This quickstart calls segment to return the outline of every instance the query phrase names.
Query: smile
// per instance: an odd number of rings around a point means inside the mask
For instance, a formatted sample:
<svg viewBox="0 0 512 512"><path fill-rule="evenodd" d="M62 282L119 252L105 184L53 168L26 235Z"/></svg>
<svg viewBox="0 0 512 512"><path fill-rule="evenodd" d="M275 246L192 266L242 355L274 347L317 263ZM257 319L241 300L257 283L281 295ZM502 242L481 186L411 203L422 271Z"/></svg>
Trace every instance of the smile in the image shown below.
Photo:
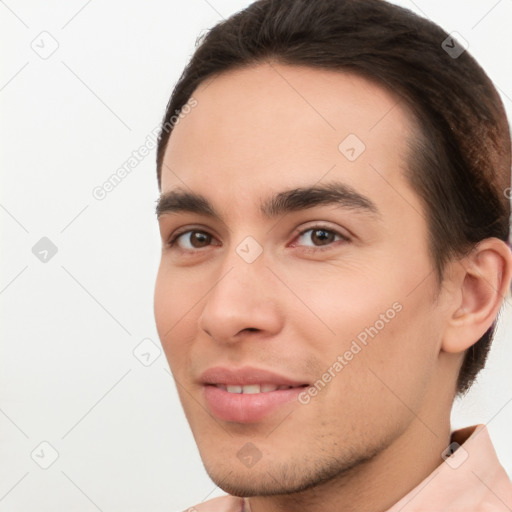
<svg viewBox="0 0 512 512"><path fill-rule="evenodd" d="M272 391L288 389L295 387L296 386L282 385L278 386L274 384L261 384L242 385L244 386L236 385L228 385L216 384L215 386L226 391L230 393L239 394L254 394L272 392Z"/></svg>

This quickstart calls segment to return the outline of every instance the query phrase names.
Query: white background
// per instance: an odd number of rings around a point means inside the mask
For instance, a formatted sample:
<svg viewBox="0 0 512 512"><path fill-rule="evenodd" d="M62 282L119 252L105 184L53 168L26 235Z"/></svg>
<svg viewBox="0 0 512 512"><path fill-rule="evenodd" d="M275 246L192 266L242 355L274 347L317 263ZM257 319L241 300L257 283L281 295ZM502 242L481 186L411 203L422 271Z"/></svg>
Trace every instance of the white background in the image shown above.
<svg viewBox="0 0 512 512"><path fill-rule="evenodd" d="M248 4L245 0L204 0L135 2L83 0L45 2L8 0L0 3L0 32L3 36L0 75L0 99L2 106L0 213L2 270L0 279L1 343L0 411L0 511L174 511L224 493L212 483L205 472L181 408L163 353L149 366L144 366L132 352L147 337L153 342L152 357L158 356L159 343L153 316L153 293L161 246L154 209L158 193L155 170L155 149L102 201L93 198L92 190L106 181L159 124L172 89L193 50L197 35ZM457 31L469 42L469 48L499 89L511 119L512 107L511 34L512 0L414 0L396 2L432 19L449 32ZM502 463L512 475L512 444L508 437L512 423L511 314L508 300L488 365L470 394L454 406L453 427L486 422ZM45 264L35 257L31 248L44 236L57 245L58 253ZM37 465L51 462L51 449L42 442L47 441L58 453L58 459L46 470ZM32 46L49 51L52 44L59 47L49 58L42 59Z"/></svg>

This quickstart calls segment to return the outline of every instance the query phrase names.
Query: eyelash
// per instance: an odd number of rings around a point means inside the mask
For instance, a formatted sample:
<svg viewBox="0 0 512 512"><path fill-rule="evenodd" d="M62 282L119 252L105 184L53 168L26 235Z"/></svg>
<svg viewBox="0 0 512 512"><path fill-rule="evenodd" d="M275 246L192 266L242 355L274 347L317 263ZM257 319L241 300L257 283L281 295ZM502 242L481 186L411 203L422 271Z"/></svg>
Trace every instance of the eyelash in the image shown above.
<svg viewBox="0 0 512 512"><path fill-rule="evenodd" d="M316 225L304 229L298 232L295 237L294 240L302 236L309 231L323 231L332 234L341 238L342 239L337 241L349 242L350 240L348 237L333 229L326 226ZM184 235L197 232L211 236L208 232L198 229L188 229L188 230L176 233L167 243L167 246L172 249L175 247L179 238ZM325 246L309 246L305 247L306 251L321 251L330 250L336 241L335 239L334 241ZM177 248L184 252L194 252L201 251L203 248L196 249L194 250Z"/></svg>

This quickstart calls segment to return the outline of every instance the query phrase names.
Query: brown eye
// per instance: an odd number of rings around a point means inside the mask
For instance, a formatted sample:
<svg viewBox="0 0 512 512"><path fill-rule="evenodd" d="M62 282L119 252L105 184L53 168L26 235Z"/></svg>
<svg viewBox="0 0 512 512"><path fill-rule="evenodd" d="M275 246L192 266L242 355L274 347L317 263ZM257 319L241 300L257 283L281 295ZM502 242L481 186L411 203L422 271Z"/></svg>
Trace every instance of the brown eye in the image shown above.
<svg viewBox="0 0 512 512"><path fill-rule="evenodd" d="M311 248L326 246L328 246L339 240L350 241L347 237L334 230L319 226L301 231L297 239L300 245ZM300 244L301 239L303 243ZM305 242L312 242L310 243L304 243Z"/></svg>
<svg viewBox="0 0 512 512"><path fill-rule="evenodd" d="M324 245L330 242L334 241L335 235L330 231L322 229L315 229L313 230L312 231L311 240L315 241L315 239L320 242L319 243L318 245Z"/></svg>
<svg viewBox="0 0 512 512"><path fill-rule="evenodd" d="M186 250L200 249L201 248L206 247L211 243L212 237L211 235L205 232L196 230L188 230L190 231L183 232L175 236L169 243L170 247L171 246L179 245L180 248ZM180 243L180 238L184 240Z"/></svg>
<svg viewBox="0 0 512 512"><path fill-rule="evenodd" d="M202 232L195 231L191 232L192 236L190 238L191 245L196 248L200 248L203 247L208 244L211 240L211 236L209 234Z"/></svg>

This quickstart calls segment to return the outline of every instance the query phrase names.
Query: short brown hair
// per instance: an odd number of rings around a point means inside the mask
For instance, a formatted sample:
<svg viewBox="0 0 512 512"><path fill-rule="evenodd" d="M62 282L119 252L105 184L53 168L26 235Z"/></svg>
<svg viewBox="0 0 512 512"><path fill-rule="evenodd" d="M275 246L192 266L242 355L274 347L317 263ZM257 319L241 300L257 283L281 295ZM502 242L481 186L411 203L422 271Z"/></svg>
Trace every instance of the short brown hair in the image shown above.
<svg viewBox="0 0 512 512"><path fill-rule="evenodd" d="M442 282L445 263L452 257L464 254L485 238L496 237L508 243L510 227L510 204L506 192L510 188L511 147L508 121L498 92L477 62L460 44L437 25L405 9L381 0L259 0L214 27L204 35L174 89L164 116L157 149L157 176L160 189L162 161L172 129L171 117L187 103L196 88L206 79L225 71L269 61L292 65L305 65L315 68L355 72L400 95L415 116L421 136L412 145L406 176L426 208L429 232L429 246L439 282ZM496 325L496 320L482 338L467 350L458 378L457 391L461 394L468 390L485 363Z"/></svg>

